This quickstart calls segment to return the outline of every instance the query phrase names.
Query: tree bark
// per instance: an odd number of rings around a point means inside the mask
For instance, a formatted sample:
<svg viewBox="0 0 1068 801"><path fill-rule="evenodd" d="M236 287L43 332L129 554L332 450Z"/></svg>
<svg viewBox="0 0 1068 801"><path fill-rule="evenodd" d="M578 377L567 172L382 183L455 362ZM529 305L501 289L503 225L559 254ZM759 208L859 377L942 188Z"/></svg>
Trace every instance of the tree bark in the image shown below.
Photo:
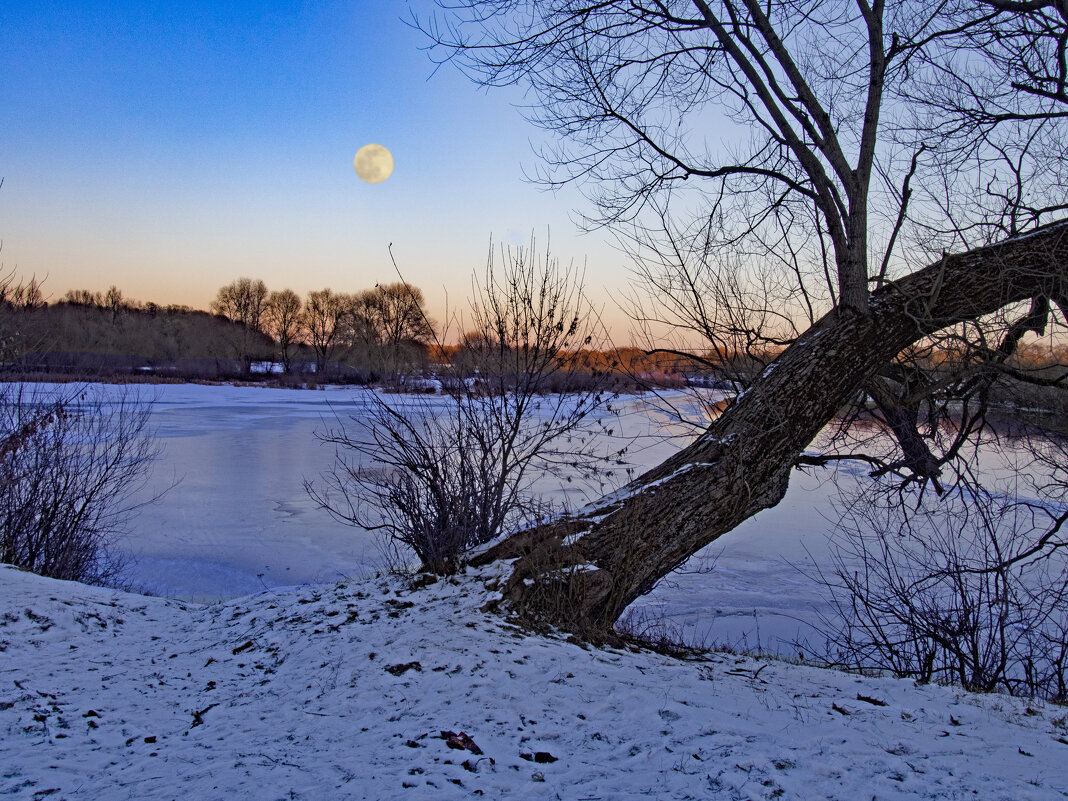
<svg viewBox="0 0 1068 801"><path fill-rule="evenodd" d="M514 559L501 591L511 610L530 621L548 624L589 636L608 631L625 607L700 549L785 496L791 469L802 451L882 366L911 344L950 325L988 315L1013 304L1042 296L1055 302L1068 319L1068 220L999 243L944 258L872 293L866 312L844 307L831 311L796 340L735 403L689 446L619 490L580 512L515 534L475 559L475 565Z"/></svg>

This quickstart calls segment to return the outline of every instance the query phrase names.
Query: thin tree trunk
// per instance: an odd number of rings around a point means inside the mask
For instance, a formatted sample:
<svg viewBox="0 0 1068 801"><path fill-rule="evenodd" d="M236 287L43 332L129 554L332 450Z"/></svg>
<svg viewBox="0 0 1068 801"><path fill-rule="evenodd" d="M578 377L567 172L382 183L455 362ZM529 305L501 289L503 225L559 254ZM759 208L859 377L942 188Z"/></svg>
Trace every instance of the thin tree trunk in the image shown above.
<svg viewBox="0 0 1068 801"><path fill-rule="evenodd" d="M832 311L796 340L734 404L688 447L576 516L563 518L511 536L478 558L475 564L514 559L502 591L511 608L526 618L585 634L607 631L626 606L697 551L762 510L776 505L786 493L790 472L801 452L878 370L911 343L944 328L1038 296L1049 298L1068 316L1068 224L1063 221L1001 243L944 258L871 294L867 313L846 309Z"/></svg>

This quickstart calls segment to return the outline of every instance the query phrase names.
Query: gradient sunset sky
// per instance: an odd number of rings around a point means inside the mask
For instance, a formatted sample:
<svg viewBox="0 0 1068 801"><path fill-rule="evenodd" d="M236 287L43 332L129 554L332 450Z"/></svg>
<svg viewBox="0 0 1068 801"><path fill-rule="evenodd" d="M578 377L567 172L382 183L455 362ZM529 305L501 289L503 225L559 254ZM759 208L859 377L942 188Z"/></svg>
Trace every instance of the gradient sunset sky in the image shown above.
<svg viewBox="0 0 1068 801"><path fill-rule="evenodd" d="M599 232L580 236L570 214L584 202L573 188L553 194L523 179L538 163L531 146L545 135L520 118L518 92L485 92L447 66L435 72L422 34L403 23L413 9L424 15L431 3L377 0L349 2L6 2L0 8L0 258L6 270L41 277L52 300L74 287L101 291L113 284L134 299L206 308L219 287L242 275L264 280L271 289L354 291L396 279L387 249L390 242L405 278L423 289L436 316L467 301L472 270L483 267L490 240L515 244L550 235L553 254L587 265L587 288L621 339L626 325L607 296L625 284L626 262ZM394 154L397 169L384 184L366 185L353 173L353 156L360 146L375 141Z"/></svg>

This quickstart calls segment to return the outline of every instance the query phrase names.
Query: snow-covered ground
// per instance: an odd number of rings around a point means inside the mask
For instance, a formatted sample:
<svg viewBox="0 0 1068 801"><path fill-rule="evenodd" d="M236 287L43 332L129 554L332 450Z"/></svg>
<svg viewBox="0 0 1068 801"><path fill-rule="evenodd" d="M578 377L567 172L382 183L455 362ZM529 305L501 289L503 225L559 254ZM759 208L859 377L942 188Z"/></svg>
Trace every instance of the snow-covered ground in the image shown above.
<svg viewBox="0 0 1068 801"><path fill-rule="evenodd" d="M688 662L648 652L584 648L560 638L534 636L480 610L488 574L411 591L397 579L365 579L256 595L207 606L58 582L0 566L0 796L24 799L428 799L432 798L673 799L1000 799L1045 801L1068 795L1068 709L999 696L975 696L952 689L719 654Z"/></svg>

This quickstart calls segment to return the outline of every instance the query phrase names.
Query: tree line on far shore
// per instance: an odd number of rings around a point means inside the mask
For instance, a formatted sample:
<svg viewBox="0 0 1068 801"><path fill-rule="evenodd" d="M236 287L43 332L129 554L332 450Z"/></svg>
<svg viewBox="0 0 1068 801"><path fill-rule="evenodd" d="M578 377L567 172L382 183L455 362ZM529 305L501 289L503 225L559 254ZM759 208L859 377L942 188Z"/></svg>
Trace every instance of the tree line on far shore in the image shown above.
<svg viewBox="0 0 1068 801"><path fill-rule="evenodd" d="M434 365L466 361L464 344L444 344L450 334L427 313L423 291L400 281L347 294L327 288L300 295L291 289L270 290L263 280L241 277L218 289L208 311L175 304L166 305L129 299L116 285L102 291L74 288L50 303L39 281L8 281L10 291L1 292L0 362L9 373L25 377L39 374L107 377L135 373L194 380L273 377L284 382L330 381L371 382L393 375L434 372ZM615 383L633 388L643 381L658 386L678 386L710 372L708 363L669 352L651 352L635 347L599 346L582 348L570 355L568 375L559 388L572 385L578 374L614 373ZM734 371L721 364L716 377L758 371L773 354L737 354ZM467 346L479 337L461 330L459 340Z"/></svg>
<svg viewBox="0 0 1068 801"><path fill-rule="evenodd" d="M434 338L434 326L426 312L424 295L420 289L404 282L377 284L374 288L352 293L335 292L328 288L311 292L303 299L290 288L270 292L262 280L240 278L220 289L211 305L211 311L233 323L231 342L235 354L247 369L256 358L263 359L264 334L274 346L273 356L287 374L292 371L294 358L303 349L313 354L316 374L326 374L331 363L340 361L366 369L397 371L425 363L426 350Z"/></svg>
<svg viewBox="0 0 1068 801"><path fill-rule="evenodd" d="M433 324L425 312L423 291L405 283L383 284L352 294L325 289L310 292L303 298L289 288L270 292L262 280L240 278L219 289L207 312L185 306L138 302L125 297L115 285L104 292L81 289L69 290L58 302L48 303L37 281L27 292L25 282L13 283L20 291L1 298L6 324L0 344L0 361L19 372L83 372L120 373L140 369L192 378L238 377L252 375L258 362L270 364L259 369L274 373L309 374L335 379L424 367L434 334Z"/></svg>

